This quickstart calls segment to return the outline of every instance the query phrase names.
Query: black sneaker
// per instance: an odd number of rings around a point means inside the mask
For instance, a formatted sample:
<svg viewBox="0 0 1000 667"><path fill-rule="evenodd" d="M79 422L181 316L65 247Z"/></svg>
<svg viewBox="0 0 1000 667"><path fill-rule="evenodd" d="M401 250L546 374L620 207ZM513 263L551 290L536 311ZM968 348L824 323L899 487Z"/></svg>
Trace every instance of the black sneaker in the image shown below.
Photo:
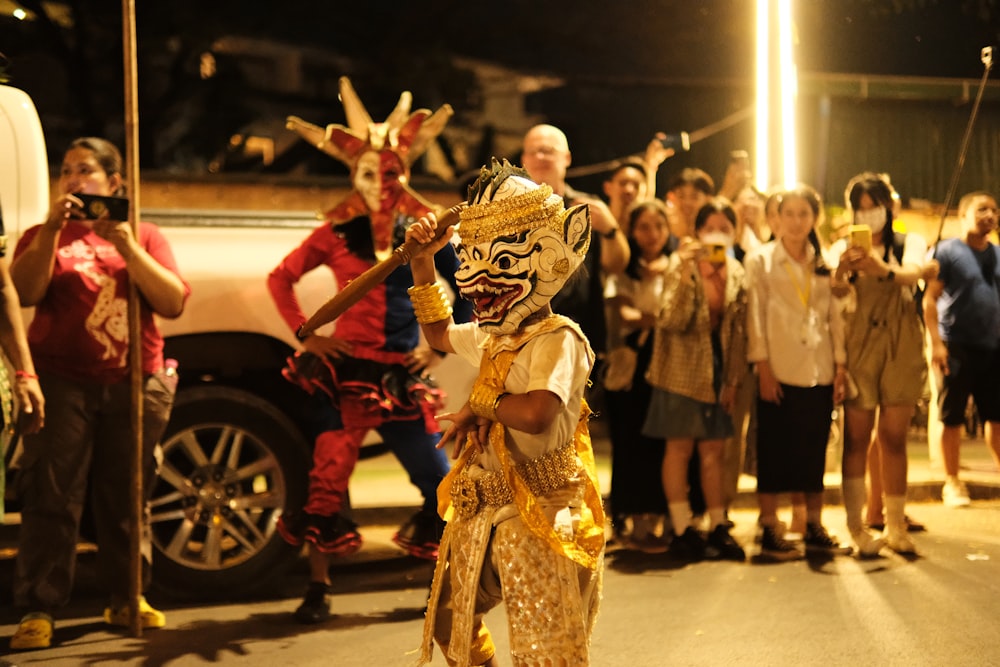
<svg viewBox="0 0 1000 667"><path fill-rule="evenodd" d="M807 552L820 552L835 555L845 555L852 553L852 548L847 545L843 545L833 536L831 536L821 524L808 523L804 535L803 539L805 546Z"/></svg>
<svg viewBox="0 0 1000 667"><path fill-rule="evenodd" d="M801 559L803 556L802 552L797 548L795 544L785 539L782 534L777 531L775 527L766 525L761 526L760 554L762 557L779 561L784 561Z"/></svg>
<svg viewBox="0 0 1000 667"><path fill-rule="evenodd" d="M295 620L304 624L315 624L327 620L330 616L330 594L329 587L323 582L310 582L308 589L301 604L294 613Z"/></svg>
<svg viewBox="0 0 1000 667"><path fill-rule="evenodd" d="M410 555L421 559L432 560L437 559L441 539L444 531L445 523L438 515L436 510L421 510L412 516L399 530L392 538L393 542L402 548Z"/></svg>
<svg viewBox="0 0 1000 667"><path fill-rule="evenodd" d="M338 513L331 516L307 515L309 519L305 532L304 539L314 545L317 550L324 554L342 556L353 554L361 548L362 538L357 529L357 524Z"/></svg>
<svg viewBox="0 0 1000 667"><path fill-rule="evenodd" d="M743 549L730 534L729 530L725 524L720 524L713 529L709 534L707 540L706 557L715 560L729 560L741 562L745 561L746 555Z"/></svg>
<svg viewBox="0 0 1000 667"><path fill-rule="evenodd" d="M667 551L668 556L675 559L684 561L695 562L703 560L706 554L706 542L699 532L692 527L689 526L682 535L675 535L671 541Z"/></svg>

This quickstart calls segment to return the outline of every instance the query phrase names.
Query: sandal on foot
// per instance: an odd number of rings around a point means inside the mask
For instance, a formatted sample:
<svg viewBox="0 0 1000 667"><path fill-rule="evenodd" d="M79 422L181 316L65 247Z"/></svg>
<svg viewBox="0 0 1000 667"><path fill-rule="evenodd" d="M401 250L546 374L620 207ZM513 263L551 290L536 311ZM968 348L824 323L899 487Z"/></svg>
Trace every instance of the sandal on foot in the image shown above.
<svg viewBox="0 0 1000 667"><path fill-rule="evenodd" d="M22 618L16 631L10 641L10 649L15 650L26 650L48 648L51 644L54 626L54 621L50 615L40 612L33 612L27 614Z"/></svg>
<svg viewBox="0 0 1000 667"><path fill-rule="evenodd" d="M165 616L162 612L152 607L146 600L144 596L140 596L138 607L141 628L146 629L162 628L166 625ZM131 623L130 610L128 605L113 604L104 610L103 620L109 625L121 627L130 627Z"/></svg>

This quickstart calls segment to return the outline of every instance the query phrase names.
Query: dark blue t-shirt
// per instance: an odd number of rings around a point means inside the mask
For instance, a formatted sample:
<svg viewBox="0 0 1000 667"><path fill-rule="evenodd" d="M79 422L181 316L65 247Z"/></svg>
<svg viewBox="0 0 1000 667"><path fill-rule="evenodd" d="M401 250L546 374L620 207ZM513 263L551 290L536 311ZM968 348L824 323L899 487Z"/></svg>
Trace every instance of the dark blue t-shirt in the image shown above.
<svg viewBox="0 0 1000 667"><path fill-rule="evenodd" d="M1000 344L1000 268L1000 248L990 243L984 251L975 251L961 239L953 238L940 242L936 258L940 264L939 280L944 284L944 291L937 301L939 331L943 341L995 350ZM990 277L989 281L984 275L984 266Z"/></svg>

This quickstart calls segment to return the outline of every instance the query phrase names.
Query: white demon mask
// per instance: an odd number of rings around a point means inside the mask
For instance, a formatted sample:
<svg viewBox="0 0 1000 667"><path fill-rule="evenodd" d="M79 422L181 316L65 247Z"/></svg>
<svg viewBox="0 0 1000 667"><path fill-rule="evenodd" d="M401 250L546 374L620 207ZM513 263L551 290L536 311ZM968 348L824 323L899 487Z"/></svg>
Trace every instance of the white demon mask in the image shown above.
<svg viewBox="0 0 1000 667"><path fill-rule="evenodd" d="M554 194L548 185L539 186L528 178L527 172L506 162L501 165L494 158L491 169L483 168L478 179L469 189L468 206L460 214L458 254L461 264L455 275L461 296L473 303L479 326L492 334L513 334L525 319L545 306L579 267L589 247L591 227L588 206L581 205L565 210L561 196Z"/></svg>

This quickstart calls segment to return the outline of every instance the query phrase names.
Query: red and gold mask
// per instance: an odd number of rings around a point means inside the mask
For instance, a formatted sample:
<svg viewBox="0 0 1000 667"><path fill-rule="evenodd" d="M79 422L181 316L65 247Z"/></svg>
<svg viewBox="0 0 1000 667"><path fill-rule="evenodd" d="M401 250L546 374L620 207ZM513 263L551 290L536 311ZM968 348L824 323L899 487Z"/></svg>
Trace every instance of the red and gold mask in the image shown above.
<svg viewBox="0 0 1000 667"><path fill-rule="evenodd" d="M374 123L346 76L340 80L340 96L346 113L347 125L329 124L324 129L293 116L287 119L286 126L323 151L350 167L353 190L349 196L325 214L335 225L362 215L370 216L376 258L382 260L392 252L393 228L398 215L420 217L435 208L408 186L410 166L440 133L453 113L451 107L446 104L433 113L426 109L410 112L412 97L409 92L403 91L395 109L384 122Z"/></svg>

